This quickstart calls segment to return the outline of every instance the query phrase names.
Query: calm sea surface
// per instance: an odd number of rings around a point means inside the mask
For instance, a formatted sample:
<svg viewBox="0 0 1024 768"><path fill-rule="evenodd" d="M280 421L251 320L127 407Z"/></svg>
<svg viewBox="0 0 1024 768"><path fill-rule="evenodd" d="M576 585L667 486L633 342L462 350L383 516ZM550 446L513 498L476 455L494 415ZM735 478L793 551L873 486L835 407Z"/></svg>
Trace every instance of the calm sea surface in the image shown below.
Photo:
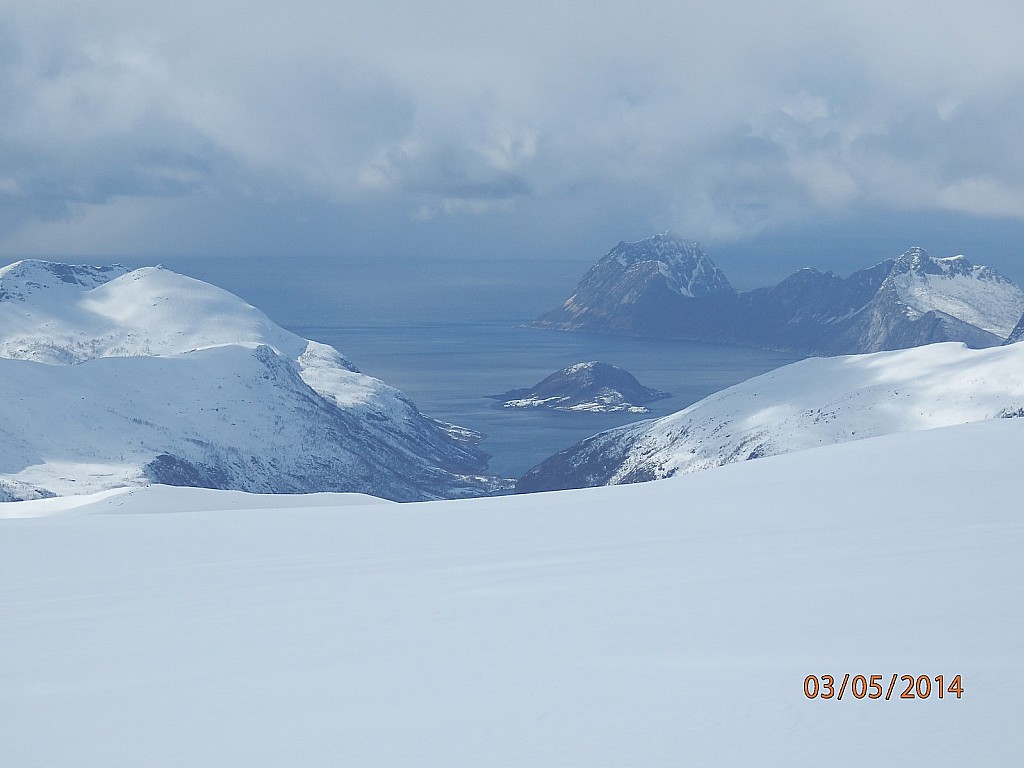
<svg viewBox="0 0 1024 768"><path fill-rule="evenodd" d="M529 329L505 321L408 324L340 327L292 326L296 333L337 347L363 371L403 390L425 414L485 433L481 447L492 455L490 471L500 476L517 477L542 460L599 431L638 420L672 413L714 392L798 359L793 355L722 345L632 339L596 334ZM485 396L533 384L571 363L598 359L624 368L634 374L642 384L672 393L674 397L649 404L651 415L570 413L533 409L503 409Z"/></svg>
<svg viewBox="0 0 1024 768"><path fill-rule="evenodd" d="M265 311L274 320L301 335L335 346L363 371L403 390L425 414L485 433L481 447L493 455L489 469L495 474L515 478L543 459L599 431L648 417L634 414L594 414L499 408L485 396L531 385L572 363L598 359L627 369L645 385L673 393L673 397L650 404L653 417L672 413L714 392L800 358L790 355L722 345L630 339L596 334L558 332L519 327L540 314L562 304L597 255L582 258L540 257L532 261L476 258L472 255L450 258L426 257L411 261L379 261L345 258L313 260L181 259L167 265L233 291Z"/></svg>

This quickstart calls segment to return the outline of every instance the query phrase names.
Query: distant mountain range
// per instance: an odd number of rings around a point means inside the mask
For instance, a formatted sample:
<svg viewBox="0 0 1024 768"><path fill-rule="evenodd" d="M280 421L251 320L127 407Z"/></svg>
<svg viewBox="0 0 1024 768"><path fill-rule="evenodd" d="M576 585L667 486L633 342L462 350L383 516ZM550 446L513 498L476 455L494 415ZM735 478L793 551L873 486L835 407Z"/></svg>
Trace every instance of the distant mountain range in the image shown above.
<svg viewBox="0 0 1024 768"><path fill-rule="evenodd" d="M969 349L960 344L944 343L905 350L829 358L813 358L779 368L708 397L679 412L658 419L643 421L603 432L553 456L529 471L517 484L518 493L648 481L799 450L894 433L914 431L997 418L1024 418L1024 342L982 350ZM956 473L957 457L951 454L948 467L936 470Z"/></svg>
<svg viewBox="0 0 1024 768"><path fill-rule="evenodd" d="M360 372L334 348L288 333L240 298L211 285L155 266L130 271L119 266L91 267L27 260L0 269L0 501L92 492L117 487L158 483L263 492L356 491L399 501L482 495L501 483L484 474L488 457L475 446L478 434L427 418L400 391Z"/></svg>
<svg viewBox="0 0 1024 768"><path fill-rule="evenodd" d="M978 349L1004 343L1024 314L1024 291L990 267L972 265L965 257L934 258L916 246L895 259L889 259L844 278L806 267L773 286L742 292L733 289L722 272L698 245L666 232L634 243L621 242L593 266L564 305L536 319L533 326L570 330L600 331L651 337L727 343L821 355L861 353L906 348L937 342L960 341Z"/></svg>

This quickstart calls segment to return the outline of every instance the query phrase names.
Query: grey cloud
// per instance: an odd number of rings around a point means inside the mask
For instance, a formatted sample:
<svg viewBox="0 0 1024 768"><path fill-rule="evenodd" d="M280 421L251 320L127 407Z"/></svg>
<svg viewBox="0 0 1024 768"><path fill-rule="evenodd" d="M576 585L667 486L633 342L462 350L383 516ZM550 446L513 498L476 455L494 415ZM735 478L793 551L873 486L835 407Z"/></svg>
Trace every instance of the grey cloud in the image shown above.
<svg viewBox="0 0 1024 768"><path fill-rule="evenodd" d="M530 189L522 177L507 169L498 167L482 152L460 144L450 143L431 146L416 142L389 149L364 169L364 181L367 186L374 186L418 198L439 198L473 200L500 200L527 194Z"/></svg>
<svg viewBox="0 0 1024 768"><path fill-rule="evenodd" d="M863 206L884 206L894 210L953 210L978 215L1024 217L1024 156L1013 135L1024 114L1024 81L1005 85L998 92L956 100L931 94L913 99L898 99L883 91L859 96L856 104L801 93L802 105L762 117L753 131L779 147L786 156L786 173L803 189L809 205L819 209L839 209Z"/></svg>
<svg viewBox="0 0 1024 768"><path fill-rule="evenodd" d="M256 194L274 197L295 187L336 198L351 196L365 156L404 133L414 112L411 102L389 81L343 60L327 66L273 60L272 55L240 60L201 76L165 50L136 41L103 40L77 46L50 45L41 50L12 47L0 63L0 90L6 107L0 119L0 190L20 198L19 207L48 217L66 209L61 204L103 202L119 196L179 196L203 192Z"/></svg>
<svg viewBox="0 0 1024 768"><path fill-rule="evenodd" d="M287 7L267 0L209 4L191 0L165 7L114 0L80 3L41 0L0 11L0 246L28 221L59 219L138 197L175 211L174 200L229 200L231 209L305 199L316 205L402 207L415 218L466 223L466 213L529 217L562 209L575 222L606 218L608 209L628 211L634 226L670 225L703 239L743 239L777 227L860 210L935 210L1024 219L1024 156L1015 131L1024 116L1024 63L1016 43L1024 12L1003 4L866 0L851 7L797 0L768 4L739 0L718 5L650 2L595 11L591 3L527 3L498 7L448 0L429 5L402 0L384 7L303 0Z"/></svg>

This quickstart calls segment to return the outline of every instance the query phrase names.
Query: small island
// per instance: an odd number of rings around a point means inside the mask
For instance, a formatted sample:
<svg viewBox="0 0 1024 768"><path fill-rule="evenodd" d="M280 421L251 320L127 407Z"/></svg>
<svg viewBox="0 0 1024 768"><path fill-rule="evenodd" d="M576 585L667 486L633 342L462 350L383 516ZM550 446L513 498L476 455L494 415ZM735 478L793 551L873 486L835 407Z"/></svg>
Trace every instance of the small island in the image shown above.
<svg viewBox="0 0 1024 768"><path fill-rule="evenodd" d="M509 408L545 408L562 411L607 413L612 412L647 413L651 412L643 404L672 396L668 393L642 386L635 377L624 369L604 362L592 361L573 364L547 377L532 387L511 390L502 394L487 396L500 401L499 407Z"/></svg>

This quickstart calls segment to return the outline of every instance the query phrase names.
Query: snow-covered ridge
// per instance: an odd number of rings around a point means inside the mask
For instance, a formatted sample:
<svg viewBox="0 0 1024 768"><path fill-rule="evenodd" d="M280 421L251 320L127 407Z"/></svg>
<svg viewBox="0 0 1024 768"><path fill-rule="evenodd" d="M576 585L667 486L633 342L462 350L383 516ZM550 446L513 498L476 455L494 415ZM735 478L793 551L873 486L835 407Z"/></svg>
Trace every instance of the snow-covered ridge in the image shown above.
<svg viewBox="0 0 1024 768"><path fill-rule="evenodd" d="M30 259L16 262L0 268L0 301L27 301L29 296L39 291L55 292L70 286L88 289L97 287L129 271L121 265L95 266L71 265L40 260Z"/></svg>
<svg viewBox="0 0 1024 768"><path fill-rule="evenodd" d="M361 373L333 347L298 337L273 323L265 314L233 294L206 283L160 268L84 267L29 260L0 269L0 383L4 396L0 404L0 498L77 493L155 481L272 492L325 490L367 492L403 500L478 493L491 484L482 474L485 456L454 430L425 417L398 390Z"/></svg>
<svg viewBox="0 0 1024 768"><path fill-rule="evenodd" d="M277 326L266 315L237 296L204 282L155 266L129 271L120 266L106 267L73 266L27 259L0 270L0 356L54 364L76 363L99 357L177 354L213 346L238 343L265 344L294 359L303 353L309 342Z"/></svg>
<svg viewBox="0 0 1024 768"><path fill-rule="evenodd" d="M897 259L888 279L892 282L900 299L918 316L931 311L942 312L1003 338L1008 336L1024 313L1024 293L1010 280L986 266L973 265L962 255L943 258L933 258L920 248L912 248Z"/></svg>
<svg viewBox="0 0 1024 768"><path fill-rule="evenodd" d="M1024 345L1019 344L974 351L959 343L943 343L899 351L832 358L813 358L780 368L710 396L675 414L600 433L536 466L520 480L517 489L527 491L644 481L694 472L735 462L872 437L1024 414Z"/></svg>

